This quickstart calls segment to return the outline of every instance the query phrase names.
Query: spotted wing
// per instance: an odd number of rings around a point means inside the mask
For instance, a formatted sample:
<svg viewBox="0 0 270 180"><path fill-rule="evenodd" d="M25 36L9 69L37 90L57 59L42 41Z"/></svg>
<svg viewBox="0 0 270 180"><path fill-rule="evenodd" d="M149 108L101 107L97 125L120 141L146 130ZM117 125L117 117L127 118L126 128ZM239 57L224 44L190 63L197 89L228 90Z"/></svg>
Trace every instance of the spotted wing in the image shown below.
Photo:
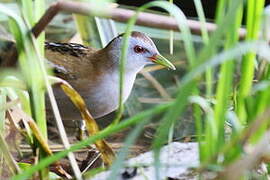
<svg viewBox="0 0 270 180"><path fill-rule="evenodd" d="M88 66L87 67L88 70L91 70L91 62L85 60L89 55L90 54L96 51L96 50L79 44L71 43L47 43L49 42L45 43L45 55L48 60L48 64L53 70L56 76L63 78L61 79L70 80L75 80L84 77L84 71L82 71L82 67Z"/></svg>

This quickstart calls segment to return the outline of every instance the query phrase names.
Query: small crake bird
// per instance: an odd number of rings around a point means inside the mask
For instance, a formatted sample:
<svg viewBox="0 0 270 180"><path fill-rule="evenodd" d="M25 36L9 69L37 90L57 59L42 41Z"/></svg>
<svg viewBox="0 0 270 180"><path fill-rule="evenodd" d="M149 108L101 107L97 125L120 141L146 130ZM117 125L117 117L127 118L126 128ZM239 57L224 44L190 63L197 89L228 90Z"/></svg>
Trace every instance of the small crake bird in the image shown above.
<svg viewBox="0 0 270 180"><path fill-rule="evenodd" d="M85 100L91 114L95 118L99 118L117 109L118 108L119 86L119 65L121 50L121 44L123 40L123 34L116 37L104 48L99 50L72 43L46 43L45 48L46 48L45 55L53 69L56 75L69 82L80 94ZM146 35L140 32L132 32L129 42L124 78L123 101L126 101L132 89L137 73L146 65L156 63L175 70L174 65L162 56L161 56L152 40ZM65 94L57 86L54 90L56 98L63 120L80 120L81 118L80 114L76 108Z"/></svg>

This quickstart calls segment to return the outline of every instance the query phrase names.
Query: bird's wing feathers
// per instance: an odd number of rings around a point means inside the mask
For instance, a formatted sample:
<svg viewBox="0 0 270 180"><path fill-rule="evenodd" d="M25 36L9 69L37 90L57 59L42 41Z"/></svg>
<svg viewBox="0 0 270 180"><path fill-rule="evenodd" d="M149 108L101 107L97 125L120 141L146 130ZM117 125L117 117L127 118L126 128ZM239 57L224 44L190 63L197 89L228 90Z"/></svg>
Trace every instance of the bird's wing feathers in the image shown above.
<svg viewBox="0 0 270 180"><path fill-rule="evenodd" d="M91 58L87 58L90 55L95 52L96 52L96 50L92 48L85 47L79 44L69 43L46 43L45 46L46 52L45 50L45 55L48 60L48 63L50 67L52 67L56 75L66 80L74 80L79 79L85 77L85 73L87 73L87 75L91 75L91 70L93 67L93 62L91 62ZM83 69L81 68L85 66L87 66L84 71ZM90 59L86 60L84 58Z"/></svg>

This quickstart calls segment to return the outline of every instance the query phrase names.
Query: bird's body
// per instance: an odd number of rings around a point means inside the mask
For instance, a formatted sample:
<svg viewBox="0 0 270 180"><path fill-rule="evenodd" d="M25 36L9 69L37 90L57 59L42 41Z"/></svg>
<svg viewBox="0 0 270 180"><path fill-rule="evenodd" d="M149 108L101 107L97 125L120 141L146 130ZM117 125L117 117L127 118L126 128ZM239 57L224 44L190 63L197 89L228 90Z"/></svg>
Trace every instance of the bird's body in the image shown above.
<svg viewBox="0 0 270 180"><path fill-rule="evenodd" d="M98 118L109 113L117 108L119 98L119 73L115 69L116 64L110 61L106 61L102 63L100 61L97 63L98 60L106 59L106 60L110 58L108 54L99 52L103 50L97 50L90 47L86 47L76 44L47 43L46 44L46 56L49 60L51 65L54 69L56 75L68 81L80 94L86 102L89 109L93 117ZM78 111L66 95L62 91L60 88L56 87L54 90L58 104L63 112L63 119L69 120L69 119L73 120L80 119ZM131 75L125 76L124 101L126 100L130 93L136 76L136 73ZM67 56L66 51L74 51L76 48L76 51ZM89 61L84 61L86 57ZM100 58L101 56L105 56L104 58ZM81 67L88 67L84 69Z"/></svg>
<svg viewBox="0 0 270 180"><path fill-rule="evenodd" d="M80 94L84 99L91 113L94 118L99 118L117 109L119 97L119 71L118 69L121 50L122 34L112 40L105 48L99 50L77 44L69 43L46 43L45 48L46 48L45 55L49 61L49 65L53 68L56 75L69 82ZM150 38L142 33L138 32L133 32L129 42L128 55L125 69L124 80L123 99L125 102L130 93L137 74L146 64L152 64L153 60L150 58L155 58L158 52L154 44ZM54 90L57 102L62 116L64 120L77 120L81 119L80 115L78 111L66 95L59 88L55 87ZM150 57L147 61L143 54ZM140 51L145 49L145 52ZM137 49L139 48L146 48L144 49ZM174 66L170 64L171 68Z"/></svg>

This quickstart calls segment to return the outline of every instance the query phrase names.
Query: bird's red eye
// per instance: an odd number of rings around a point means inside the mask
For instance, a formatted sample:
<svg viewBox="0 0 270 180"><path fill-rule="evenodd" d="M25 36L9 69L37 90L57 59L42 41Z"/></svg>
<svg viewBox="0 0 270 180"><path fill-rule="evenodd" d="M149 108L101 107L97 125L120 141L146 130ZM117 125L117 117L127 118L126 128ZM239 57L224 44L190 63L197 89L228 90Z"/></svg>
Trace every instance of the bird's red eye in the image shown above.
<svg viewBox="0 0 270 180"><path fill-rule="evenodd" d="M145 52L145 48L144 48L140 46L136 46L135 45L134 50L136 53L141 53Z"/></svg>

